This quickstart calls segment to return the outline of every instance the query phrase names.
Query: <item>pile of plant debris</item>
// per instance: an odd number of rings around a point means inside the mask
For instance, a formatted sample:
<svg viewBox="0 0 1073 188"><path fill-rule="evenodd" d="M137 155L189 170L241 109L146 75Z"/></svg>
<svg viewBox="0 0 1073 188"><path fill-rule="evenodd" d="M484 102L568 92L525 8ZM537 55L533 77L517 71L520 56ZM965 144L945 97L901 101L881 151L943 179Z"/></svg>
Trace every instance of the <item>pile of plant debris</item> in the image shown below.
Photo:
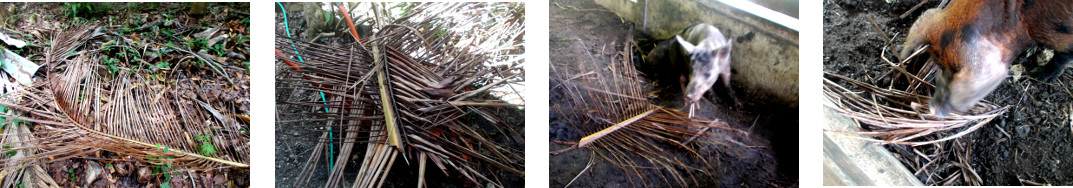
<svg viewBox="0 0 1073 188"><path fill-rule="evenodd" d="M833 91L843 92L842 96L857 95L833 101L845 104L854 103L858 115L872 113L871 119L890 122L865 124L859 131L883 143L898 143L885 145L922 183L930 185L1065 185L1073 184L1069 169L1073 169L1073 156L1069 155L1073 148L1070 121L1073 97L1070 93L1071 74L1063 74L1054 82L1044 82L1022 74L1048 61L1047 50L1036 49L1020 55L1011 67L1009 76L970 113L983 116L962 116L960 120L938 121L926 114L927 97L931 89L926 69L933 69L922 61L928 58L919 57L904 63L892 56L899 50L910 27L925 10L940 7L940 1L898 1L866 0L862 1L824 1L824 49L825 95L831 95ZM914 120L919 125L930 124L931 127L910 127L901 120ZM880 113L886 118L876 118ZM903 124L896 127L888 125Z"/></svg>
<svg viewBox="0 0 1073 188"><path fill-rule="evenodd" d="M559 88L567 102L555 105L553 109L558 113L575 121L571 122L587 135L576 142L564 141L556 141L562 144L570 144L568 148L551 152L554 155L580 148L586 148L625 172L630 180L648 184L652 183L682 186L708 186L719 177L711 172L720 171L708 160L720 160L714 149L730 153L740 153L748 146L736 139L747 137L748 133L731 127L719 120L708 120L702 117L689 117L685 112L652 104L645 96L645 89L633 62L633 45L627 44L612 60L608 72L598 71L594 62L576 64L576 68L553 66L553 88ZM713 136L716 129L736 135L730 138L721 138ZM581 173L585 173L597 158L593 156ZM654 173L661 179L647 179L645 173ZM680 149L686 151L679 154Z"/></svg>
<svg viewBox="0 0 1073 188"><path fill-rule="evenodd" d="M524 85L523 63L524 7L522 3L277 3L276 69L277 105L277 187L295 187L352 185L356 187L464 186L495 187L518 187L524 180L523 100L520 91Z"/></svg>
<svg viewBox="0 0 1073 188"><path fill-rule="evenodd" d="M61 187L94 186L146 187L150 186L243 187L249 184L249 3L0 3L0 32L16 40L27 41L28 45L20 48L9 44L6 48L40 66L37 71L6 71L0 74L0 83L4 88L0 103L0 128L3 132L0 162L0 184L6 187L21 186ZM21 75L32 78L29 84L16 82Z"/></svg>

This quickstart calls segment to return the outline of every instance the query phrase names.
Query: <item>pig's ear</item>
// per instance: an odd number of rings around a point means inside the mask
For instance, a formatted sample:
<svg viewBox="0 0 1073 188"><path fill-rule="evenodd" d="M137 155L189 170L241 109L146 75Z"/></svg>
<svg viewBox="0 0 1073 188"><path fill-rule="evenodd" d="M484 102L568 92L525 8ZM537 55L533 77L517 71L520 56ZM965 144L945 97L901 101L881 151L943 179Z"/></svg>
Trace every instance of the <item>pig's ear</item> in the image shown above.
<svg viewBox="0 0 1073 188"><path fill-rule="evenodd" d="M682 38L681 36L676 35L676 38L678 42L685 50L691 54L693 53L696 48L696 46Z"/></svg>
<svg viewBox="0 0 1073 188"><path fill-rule="evenodd" d="M727 40L725 45L714 51L714 55L721 61L725 60L729 60L731 53L732 46L733 42L732 40Z"/></svg>
<svg viewBox="0 0 1073 188"><path fill-rule="evenodd" d="M898 56L899 61L904 61L905 59L919 48L928 44L927 38L933 27L942 27L938 25L944 17L944 14L938 9L930 9L921 14L921 15L913 24L910 28L907 35L902 49Z"/></svg>

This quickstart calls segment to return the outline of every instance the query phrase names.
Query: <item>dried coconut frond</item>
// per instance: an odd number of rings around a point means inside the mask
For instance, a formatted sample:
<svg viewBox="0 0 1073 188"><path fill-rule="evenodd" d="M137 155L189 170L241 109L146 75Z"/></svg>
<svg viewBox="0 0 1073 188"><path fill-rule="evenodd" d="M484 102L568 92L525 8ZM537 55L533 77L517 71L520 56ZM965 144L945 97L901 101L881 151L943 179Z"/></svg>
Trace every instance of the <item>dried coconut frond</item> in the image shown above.
<svg viewBox="0 0 1073 188"><path fill-rule="evenodd" d="M374 18L378 30L371 38L339 47L308 42L282 36L276 37L277 54L282 72L277 77L277 90L315 93L315 99L282 99L283 108L296 107L310 110L294 114L282 114L283 128L321 131L319 135L307 135L305 138L319 143L307 165L316 164L326 144L341 144L335 161L328 161L332 168L325 186L334 187L339 183L352 153L357 144L367 144L354 187L379 187L398 158L409 164L419 160L422 170L428 163L449 174L456 173L473 182L502 186L490 169L501 170L524 178L522 151L491 140L486 130L480 130L472 120L463 120L464 116L475 115L520 137L519 133L487 111L491 107L515 107L519 105L484 97L491 89L522 82L522 74L505 75L496 73L521 71L519 61L505 69L489 66L488 61L497 61L508 55L521 55L495 48L504 45L503 39L493 36L521 36L524 29L520 3L414 3L407 14L397 18L381 15ZM506 19L489 23L476 17L506 15ZM383 4L373 3L372 10L378 14L385 10ZM316 168L307 168L299 176L308 179ZM460 25L470 25L470 30L454 30ZM306 181L298 181L294 186L308 186ZM440 15L465 15L445 18Z"/></svg>
<svg viewBox="0 0 1073 188"><path fill-rule="evenodd" d="M5 98L0 104L11 109L17 113L0 116L9 119L18 119L32 124L31 133L17 143L24 147L4 148L1 152L25 153L20 157L0 158L0 164L6 171L34 166L56 161L81 157L99 151L107 151L139 161L188 169L203 170L233 167L248 167L249 157L248 135L241 133L241 129L247 129L229 117L213 116L216 112L211 106L197 105L197 99L179 96L171 87L159 87L159 83L125 71L107 79L97 73L97 67L101 66L95 50L83 50L79 48L95 36L102 35L96 27L72 27L73 31L53 33L55 41L66 41L72 44L55 44L49 50L47 65L63 67L60 73L47 76L47 80L40 84L27 87L25 91L14 93L16 97ZM197 144L192 143L193 138L200 135L207 137L217 147L216 152L208 155L200 152Z"/></svg>

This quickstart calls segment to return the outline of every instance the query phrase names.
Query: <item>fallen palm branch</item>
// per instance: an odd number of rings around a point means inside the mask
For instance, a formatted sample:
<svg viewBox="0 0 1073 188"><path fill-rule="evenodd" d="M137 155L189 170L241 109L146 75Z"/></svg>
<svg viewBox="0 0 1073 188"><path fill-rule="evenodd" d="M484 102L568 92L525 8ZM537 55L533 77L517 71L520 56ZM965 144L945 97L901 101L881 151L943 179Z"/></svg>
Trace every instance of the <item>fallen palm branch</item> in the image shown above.
<svg viewBox="0 0 1073 188"><path fill-rule="evenodd" d="M488 50L515 48L510 40L521 35L523 28L519 3L410 3L408 14L395 19L381 14L384 4L371 3L370 9L376 13L374 21L378 29L372 37L361 37L361 43L350 43L342 47L319 44L282 36L276 37L277 55L282 72L277 77L277 91L288 91L312 97L277 99L286 108L309 109L296 113L281 113L282 128L315 131L345 136L333 137L326 134L310 135L308 139L318 142L318 146L340 144L339 153L322 152L337 156L336 161L329 161L330 170L325 187L337 187L350 160L361 160L353 187L381 187L397 162L416 166L418 173L417 181L423 183L426 165L433 165L442 172L484 185L503 186L501 171L524 179L522 151L511 144L498 142L494 138L520 136L514 128L487 111L493 108L515 108L520 105L493 100L486 96L490 89L521 82L521 75L504 76L493 74L499 71L520 72L521 60L509 65L507 69L497 69L486 64L504 58L500 53L510 54L509 50ZM484 17L440 17L468 11L487 12L491 15L507 15L484 25L472 25ZM483 122L491 123L494 130L504 128L514 135L490 135ZM481 26L463 33L449 26L456 25ZM301 178L308 179L316 168L307 168ZM294 186L310 186L307 181L295 182ZM363 146L364 152L353 151ZM350 158L357 153L361 158Z"/></svg>
<svg viewBox="0 0 1073 188"><path fill-rule="evenodd" d="M883 87L828 72L824 73L824 96L831 102L823 104L842 115L858 121L865 130L852 131L830 130L825 131L883 144L896 144L887 147L891 150L901 154L903 163L921 177L923 182L935 185L950 185L953 177L963 179L964 185L979 185L981 179L969 165L968 156L971 147L964 146L965 142L970 142L964 136L972 133L1006 112L1009 107L1001 107L981 102L967 112L949 117L939 117L930 113L927 105L930 97L923 93L929 92L934 86L926 81L932 79L934 73L938 67L931 61L925 61L923 67L909 63L927 47L923 47L901 62L895 63L881 55L883 61L891 67L891 71L883 75L890 77L891 86ZM855 86L856 90L848 88L839 83ZM920 67L915 72L911 71L912 67Z"/></svg>
<svg viewBox="0 0 1073 188"><path fill-rule="evenodd" d="M678 110L665 108L651 104L644 96L641 81L632 63L632 45L625 45L621 52L612 59L608 67L600 66L597 62L579 63L574 67L560 67L552 66L555 88L565 92L567 102L566 106L552 106L562 114L566 114L586 136L566 149L550 152L554 155L580 148L590 149L602 158L625 171L631 180L636 178L648 185L652 181L645 176L649 169L663 169L655 171L665 184L676 184L681 186L696 185L713 182L717 175L709 173L715 171L708 161L709 150L703 145L723 143L707 132L711 128L717 128L744 135L742 131L728 127L727 124L718 121L693 118ZM698 175L712 180L697 180ZM598 69L610 68L605 72Z"/></svg>
<svg viewBox="0 0 1073 188"><path fill-rule="evenodd" d="M50 75L40 84L29 86L10 97L0 100L0 104L18 113L0 115L4 118L21 120L32 124L12 126L32 126L30 133L18 132L19 141L11 144L23 147L3 148L2 153L20 153L16 156L0 157L0 166L7 171L73 158L80 158L98 151L106 151L138 161L156 165L169 165L176 169L206 170L233 167L248 167L249 155L248 135L241 132L247 128L231 117L223 116L209 104L184 95L173 87L166 87L163 80L151 80L127 71L121 71L114 75L99 75L100 63L97 50L84 48L86 43L108 34L95 27L73 27L69 30L53 33L54 40L74 43L53 46L47 50L51 61L43 63L61 71ZM192 141L196 136L214 144L214 151L208 152ZM179 74L169 80L182 79L183 74Z"/></svg>

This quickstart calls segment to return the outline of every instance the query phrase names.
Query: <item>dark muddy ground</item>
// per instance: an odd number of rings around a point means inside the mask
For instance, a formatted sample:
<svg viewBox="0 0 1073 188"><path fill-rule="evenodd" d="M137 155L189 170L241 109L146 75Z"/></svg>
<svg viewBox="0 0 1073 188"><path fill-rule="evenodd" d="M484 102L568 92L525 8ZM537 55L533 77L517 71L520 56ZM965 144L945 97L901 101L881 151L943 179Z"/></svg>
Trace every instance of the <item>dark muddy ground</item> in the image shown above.
<svg viewBox="0 0 1073 188"><path fill-rule="evenodd" d="M1051 185L1073 185L1073 137L1070 125L1070 116L1073 111L1073 95L1069 92L1073 81L1067 70L1057 81L1048 83L1032 79L1015 80L1009 76L997 90L984 99L998 106L1011 106L1010 111L968 136L972 145L971 165L982 178L985 185L1023 185L1022 180ZM882 33L893 38L898 33L894 40L895 49L900 49L907 31L919 14L928 8L937 7L933 1L903 18L898 18L920 1L899 1L889 5L881 0L860 1L824 1L824 71L842 75L870 83L883 83L883 80L874 80L889 69L880 58L880 49L885 46L887 40ZM868 17L872 18L876 25L872 24Z"/></svg>
<svg viewBox="0 0 1073 188"><path fill-rule="evenodd" d="M730 103L709 92L703 101L698 113L702 117L722 119L734 128L750 132L748 136L741 136L727 132L716 131L712 136L722 139L733 139L754 147L711 146L718 149L703 154L716 170L711 177L696 177L702 179L712 178L715 182L702 182L699 186L766 187L797 186L798 153L797 148L797 109L773 107L750 101L748 96L737 96L745 105L741 109L732 108ZM592 1L577 1L555 0L550 4L550 65L562 72L576 72L579 64L594 63L593 67L604 67L599 70L606 71L611 58L616 51L620 51L636 30L628 23L624 23L613 13ZM652 170L645 172L644 181L630 178L623 170L595 156L586 148L550 156L550 187L563 187L577 176L571 186L586 187L661 187L670 186L661 180L656 171ZM572 119L560 112L567 111L567 97L561 88L556 88L556 78L564 77L553 72L550 94L550 139L554 141L577 141L583 136ZM684 106L680 100L651 100L656 104L674 108ZM578 176L588 163L591 157L598 158L588 171ZM569 147L552 141L550 149L554 151ZM673 156L681 156L684 152L667 154ZM696 161L686 161L687 164L696 164ZM662 97L677 99L681 98L679 93L678 97ZM639 36L636 40L646 40Z"/></svg>

